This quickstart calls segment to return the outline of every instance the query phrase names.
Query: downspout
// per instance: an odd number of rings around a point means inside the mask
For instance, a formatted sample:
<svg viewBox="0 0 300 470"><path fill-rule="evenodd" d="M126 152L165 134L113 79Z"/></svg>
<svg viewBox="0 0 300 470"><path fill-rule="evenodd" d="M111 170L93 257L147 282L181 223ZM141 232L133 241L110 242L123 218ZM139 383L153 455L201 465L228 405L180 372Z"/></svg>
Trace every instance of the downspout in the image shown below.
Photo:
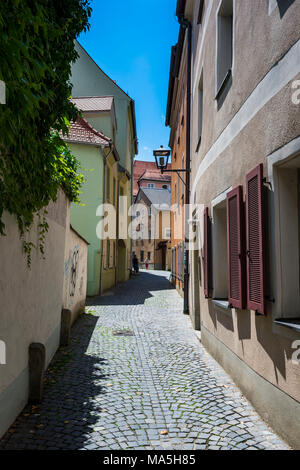
<svg viewBox="0 0 300 470"><path fill-rule="evenodd" d="M182 16L178 18L179 24L186 28L187 34L187 114L186 137L186 170L185 205L190 205L190 182L191 160L191 84L191 75L192 53L192 24ZM183 314L189 314L189 251L187 248L189 241L188 237L189 233L189 222L188 224L189 217L188 208L185 206L185 238L184 261L184 305Z"/></svg>
<svg viewBox="0 0 300 470"><path fill-rule="evenodd" d="M106 202L106 189L107 169L107 159L111 154L113 150L111 143L109 144L110 150L110 151L107 156L106 156L104 152L104 148L102 148L102 152L104 168L103 175L103 204L107 203ZM104 261L104 239L102 239L102 248L101 252L100 269L100 296L102 295L103 287L103 281Z"/></svg>
<svg viewBox="0 0 300 470"><path fill-rule="evenodd" d="M120 187L120 181L118 176L117 183L117 195L116 222L116 234L115 253L115 258L116 262L115 269L115 286L117 286L118 282L119 265L118 264L118 256L119 236L119 213L120 207L119 207Z"/></svg>
<svg viewBox="0 0 300 470"><path fill-rule="evenodd" d="M102 238L101 260L100 263L100 293L99 291L100 296L102 295L103 291L103 280L104 260L104 238ZM104 151L104 148L102 148L103 164L103 199L102 204L105 204L106 200L106 168L107 164L106 163L106 159Z"/></svg>

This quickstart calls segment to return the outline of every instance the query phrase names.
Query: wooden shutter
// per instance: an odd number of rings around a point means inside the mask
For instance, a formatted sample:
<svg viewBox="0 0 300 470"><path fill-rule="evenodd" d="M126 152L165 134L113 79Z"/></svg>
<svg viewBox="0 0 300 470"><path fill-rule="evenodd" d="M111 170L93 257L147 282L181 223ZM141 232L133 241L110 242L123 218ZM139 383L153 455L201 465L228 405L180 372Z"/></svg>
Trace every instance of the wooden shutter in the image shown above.
<svg viewBox="0 0 300 470"><path fill-rule="evenodd" d="M210 286L210 266L211 262L210 257L210 220L208 212L208 208L205 208L204 215L204 248L203 252L204 272L204 293L206 298L210 297L209 296Z"/></svg>
<svg viewBox="0 0 300 470"><path fill-rule="evenodd" d="M265 282L264 275L264 235L263 192L263 166L261 163L246 176L246 234L247 284L247 308L254 310L264 315L265 311L264 286Z"/></svg>
<svg viewBox="0 0 300 470"><path fill-rule="evenodd" d="M243 191L242 186L239 186L227 194L227 239L228 261L228 301L233 307L241 309L245 307L245 255L244 242Z"/></svg>

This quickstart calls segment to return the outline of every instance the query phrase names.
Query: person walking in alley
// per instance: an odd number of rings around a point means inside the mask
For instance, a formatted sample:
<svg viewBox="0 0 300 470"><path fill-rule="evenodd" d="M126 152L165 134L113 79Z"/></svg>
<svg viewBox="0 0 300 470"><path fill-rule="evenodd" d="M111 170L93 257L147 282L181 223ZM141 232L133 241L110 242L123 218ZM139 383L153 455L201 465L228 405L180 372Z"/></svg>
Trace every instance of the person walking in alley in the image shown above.
<svg viewBox="0 0 300 470"><path fill-rule="evenodd" d="M139 270L139 266L138 259L135 253L133 257L133 263L132 261L133 265L134 273L137 274L138 274Z"/></svg>
<svg viewBox="0 0 300 470"><path fill-rule="evenodd" d="M147 257L145 261L145 265L146 271L148 268L149 264L149 260Z"/></svg>

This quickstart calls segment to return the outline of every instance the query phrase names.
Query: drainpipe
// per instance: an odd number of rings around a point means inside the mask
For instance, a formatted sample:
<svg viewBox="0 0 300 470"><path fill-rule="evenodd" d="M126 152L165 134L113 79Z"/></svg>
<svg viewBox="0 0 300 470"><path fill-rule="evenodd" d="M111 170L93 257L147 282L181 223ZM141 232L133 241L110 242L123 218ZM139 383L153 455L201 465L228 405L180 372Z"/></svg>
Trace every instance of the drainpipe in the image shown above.
<svg viewBox="0 0 300 470"><path fill-rule="evenodd" d="M107 156L105 155L104 148L102 148L103 166L104 166L103 170L103 202L101 203L105 204L106 202L106 189L107 169L107 160L113 151L113 148L111 143L109 143L110 150ZM104 260L104 239L102 239L102 248L100 256L100 293L99 291L100 296L102 295L103 291L103 280Z"/></svg>
<svg viewBox="0 0 300 470"><path fill-rule="evenodd" d="M187 34L187 114L186 137L186 169L185 204L190 205L190 181L191 159L191 83L191 74L192 52L192 24L182 16L178 18L180 25L186 28ZM189 250L186 248L189 241L186 234L189 234L189 223L188 225L189 215L186 209L185 211L185 240L184 261L184 306L183 313L189 314Z"/></svg>
<svg viewBox="0 0 300 470"><path fill-rule="evenodd" d="M103 280L104 260L104 240L103 238L101 242L101 246L100 265L100 293L99 291L100 296L102 295L103 291ZM104 148L102 148L103 164L103 199L102 204L105 204L106 200L106 175L107 173L106 168L107 166L106 159L104 151Z"/></svg>
<svg viewBox="0 0 300 470"><path fill-rule="evenodd" d="M118 176L117 181L117 190L116 219L116 233L115 252L115 258L116 262L115 269L115 286L119 285L118 284L118 276L119 272L118 263L118 256L119 236L119 212L120 208L119 206L120 188L120 181Z"/></svg>

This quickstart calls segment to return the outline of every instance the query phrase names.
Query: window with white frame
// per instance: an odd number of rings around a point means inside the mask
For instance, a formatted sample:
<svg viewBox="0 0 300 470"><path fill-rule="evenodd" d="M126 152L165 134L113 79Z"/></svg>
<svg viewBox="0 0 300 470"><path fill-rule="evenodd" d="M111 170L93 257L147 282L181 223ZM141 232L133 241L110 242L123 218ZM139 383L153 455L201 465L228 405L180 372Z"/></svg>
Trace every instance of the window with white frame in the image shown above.
<svg viewBox="0 0 300 470"><path fill-rule="evenodd" d="M298 155L281 163L275 169L275 206L277 247L278 255L276 258L277 263L276 270L278 285L276 291L276 304L277 309L276 314L277 321L283 320L283 324L287 322L291 325L300 330L300 153Z"/></svg>
<svg viewBox="0 0 300 470"><path fill-rule="evenodd" d="M217 204L213 206L213 221L212 240L213 244L212 248L213 256L213 298L217 300L228 300L228 269L227 256L228 258L227 249L227 222L226 203L226 199L224 199Z"/></svg>
<svg viewBox="0 0 300 470"><path fill-rule="evenodd" d="M169 228L165 228L165 234L164 238L166 239L170 239L171 235L171 229Z"/></svg>
<svg viewBox="0 0 300 470"><path fill-rule="evenodd" d="M153 183L148 183L147 186L147 188L155 188L155 184Z"/></svg>
<svg viewBox="0 0 300 470"><path fill-rule="evenodd" d="M216 88L216 97L219 97L231 75L231 72L233 60L233 0L222 0L217 15L217 53Z"/></svg>

